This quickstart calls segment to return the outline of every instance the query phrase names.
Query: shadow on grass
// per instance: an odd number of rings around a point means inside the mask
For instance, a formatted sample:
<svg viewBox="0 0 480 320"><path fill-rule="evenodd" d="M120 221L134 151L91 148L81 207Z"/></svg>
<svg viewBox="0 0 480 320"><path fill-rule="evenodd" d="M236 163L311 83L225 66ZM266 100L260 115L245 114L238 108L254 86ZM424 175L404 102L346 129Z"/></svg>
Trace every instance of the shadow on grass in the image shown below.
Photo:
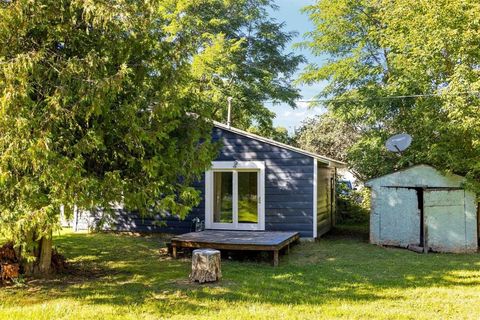
<svg viewBox="0 0 480 320"><path fill-rule="evenodd" d="M333 229L321 238L324 239L346 239L357 240L363 242L369 242L369 224L345 224L343 225L338 225L332 228Z"/></svg>
<svg viewBox="0 0 480 320"><path fill-rule="evenodd" d="M48 293L49 299L73 298L89 304L127 305L153 303L159 314L165 314L173 310L177 313L196 313L199 309L202 301L219 300L229 302L243 301L276 304L303 304L322 305L334 300L354 301L391 300L400 298L391 296L388 289L403 289L425 287L480 286L480 255L433 254L423 255L404 250L373 246L356 237L346 236L342 232L329 235L324 239L313 243L303 243L294 247L289 255L282 257L280 267L274 268L267 263L223 261L224 280L214 285L203 285L189 284L187 280L190 264L189 259L173 260L159 251L164 245L164 240L154 237L137 237L113 234L65 234L58 237L55 241L74 266L81 266L86 273L90 270L101 270L97 276L71 279L69 275L62 276L56 280L33 283Z"/></svg>

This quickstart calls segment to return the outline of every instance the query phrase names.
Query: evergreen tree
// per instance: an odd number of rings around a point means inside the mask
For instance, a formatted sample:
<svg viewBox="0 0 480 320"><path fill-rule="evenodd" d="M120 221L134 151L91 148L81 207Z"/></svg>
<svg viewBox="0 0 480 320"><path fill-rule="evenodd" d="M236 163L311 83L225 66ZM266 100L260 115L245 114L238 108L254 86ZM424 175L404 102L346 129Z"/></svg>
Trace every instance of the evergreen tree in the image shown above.
<svg viewBox="0 0 480 320"><path fill-rule="evenodd" d="M266 99L292 103L298 92L288 84L288 79L300 61L300 57L282 52L291 35L282 30L282 26L266 16L266 8L272 5L270 1L262 0L221 1L217 0L168 0L140 1L118 0L96 1L70 0L2 0L0 8L0 235L12 239L21 251L29 273L46 273L50 271L52 232L58 227L59 207L77 205L80 209L107 208L118 202L145 215L167 212L183 217L199 200L198 192L190 184L209 166L217 148L210 141L211 119L223 119L226 97L232 95L237 103L233 118L246 128L252 120L269 127L272 116L260 103Z"/></svg>

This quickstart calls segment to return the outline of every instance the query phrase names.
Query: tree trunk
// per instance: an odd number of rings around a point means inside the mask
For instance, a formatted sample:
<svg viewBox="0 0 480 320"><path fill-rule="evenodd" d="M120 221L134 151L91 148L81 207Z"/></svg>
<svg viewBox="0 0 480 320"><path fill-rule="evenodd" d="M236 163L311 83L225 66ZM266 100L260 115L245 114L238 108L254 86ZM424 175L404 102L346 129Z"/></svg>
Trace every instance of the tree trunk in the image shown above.
<svg viewBox="0 0 480 320"><path fill-rule="evenodd" d="M190 275L190 280L200 282L198 283L213 282L218 281L222 277L221 268L221 256L220 251L211 249L195 249L192 254L192 271Z"/></svg>
<svg viewBox="0 0 480 320"><path fill-rule="evenodd" d="M37 257L36 267L35 274L45 275L51 273L52 252L52 248L53 244L51 231L48 236L45 236L40 239L39 254Z"/></svg>
<svg viewBox="0 0 480 320"><path fill-rule="evenodd" d="M51 264L53 248L52 231L47 233L49 235L44 236L38 240L34 241L35 237L33 232L27 235L29 241L36 242L35 245L31 252L31 256L35 257L35 261L28 262L24 258L22 262L24 271L27 276L38 275L46 275L52 272Z"/></svg>
<svg viewBox="0 0 480 320"><path fill-rule="evenodd" d="M27 261L26 257L24 257L22 253L20 257L21 264L23 268L23 273L24 271L25 275L29 276L33 275L34 271L34 261ZM28 246L29 243L33 243L34 241L34 231L30 231L25 234L25 241L27 242L27 246L23 249L27 250ZM27 255L28 256L29 254L36 257L34 248L30 251L29 249ZM24 250L20 250L20 254Z"/></svg>

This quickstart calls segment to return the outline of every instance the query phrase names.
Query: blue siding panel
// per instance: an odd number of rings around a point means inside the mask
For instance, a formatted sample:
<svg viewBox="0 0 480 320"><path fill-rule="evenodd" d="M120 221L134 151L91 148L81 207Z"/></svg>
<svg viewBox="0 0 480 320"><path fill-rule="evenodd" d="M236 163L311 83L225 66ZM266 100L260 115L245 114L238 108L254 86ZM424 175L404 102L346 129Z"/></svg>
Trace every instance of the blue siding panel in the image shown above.
<svg viewBox="0 0 480 320"><path fill-rule="evenodd" d="M265 161L265 229L273 231L298 231L302 237L313 237L313 159L305 155L224 130L214 127L212 134L213 141L221 141L223 145L215 161L246 161L250 160ZM132 213L128 214L124 213L119 214L117 230L181 233L190 232L192 225L191 221L195 216L205 221L205 204L203 199L199 206L193 209L189 216L183 222L173 218L166 219L166 226L157 226L158 219L141 219ZM193 186L204 194L204 178Z"/></svg>
<svg viewBox="0 0 480 320"><path fill-rule="evenodd" d="M215 128L212 135L214 140L220 141L224 144L218 156L217 161L252 160L265 161L266 170L265 193L265 224L266 230L290 231L299 231L302 237L313 237L313 165L314 161L311 157L233 133L219 128Z"/></svg>

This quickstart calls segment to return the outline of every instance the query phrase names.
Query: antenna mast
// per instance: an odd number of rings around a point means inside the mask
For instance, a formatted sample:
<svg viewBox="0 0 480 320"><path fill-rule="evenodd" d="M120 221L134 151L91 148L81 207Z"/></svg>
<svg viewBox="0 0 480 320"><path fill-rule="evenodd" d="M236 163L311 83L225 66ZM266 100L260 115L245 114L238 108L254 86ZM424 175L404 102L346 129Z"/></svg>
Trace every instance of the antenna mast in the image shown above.
<svg viewBox="0 0 480 320"><path fill-rule="evenodd" d="M228 103L228 107L227 122L227 126L230 127L231 125L231 102L233 99L232 97L228 97L227 99Z"/></svg>

